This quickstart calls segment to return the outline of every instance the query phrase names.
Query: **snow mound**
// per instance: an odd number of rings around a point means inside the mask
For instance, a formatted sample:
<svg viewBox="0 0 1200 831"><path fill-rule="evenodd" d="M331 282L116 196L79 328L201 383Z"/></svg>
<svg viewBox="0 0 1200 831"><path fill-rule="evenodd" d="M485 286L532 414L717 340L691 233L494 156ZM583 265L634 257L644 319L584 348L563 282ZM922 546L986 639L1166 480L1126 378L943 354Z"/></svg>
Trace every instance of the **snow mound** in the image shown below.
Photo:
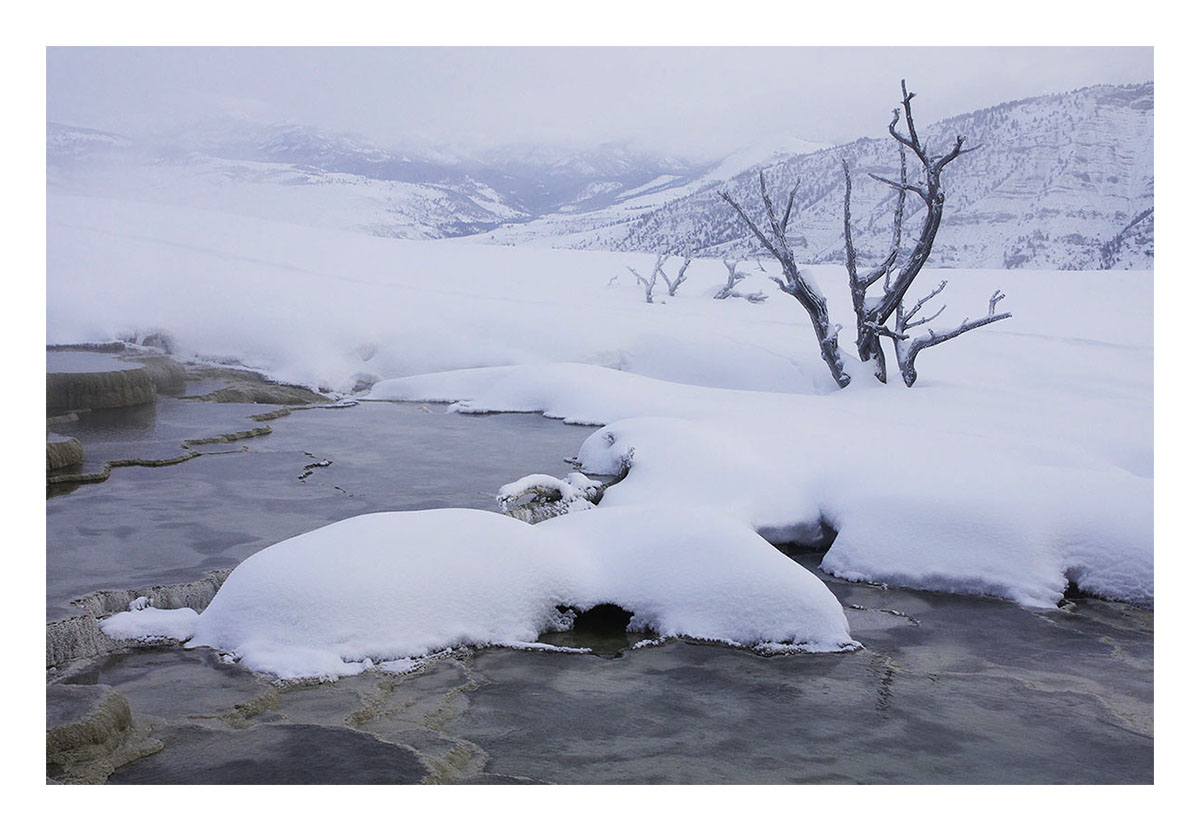
<svg viewBox="0 0 1200 831"><path fill-rule="evenodd" d="M533 645L541 632L563 627L559 605L583 609L610 602L635 613L631 626L650 628L664 636L687 636L753 647L761 643L785 643L809 651L838 651L856 647L839 603L820 580L739 523L688 509L623 508L570 514L533 526L490 512L462 509L367 514L348 519L270 546L238 565L203 614L170 618L172 637L235 654L251 669L285 678L337 677L458 646ZM105 630L153 638L166 623L159 609L122 612L104 621Z"/></svg>
<svg viewBox="0 0 1200 831"><path fill-rule="evenodd" d="M101 622L100 627L105 634L117 640L132 640L150 642L169 640L187 641L192 635L199 615L191 608L169 609L159 609L149 606L136 606L131 603L129 612L120 613Z"/></svg>

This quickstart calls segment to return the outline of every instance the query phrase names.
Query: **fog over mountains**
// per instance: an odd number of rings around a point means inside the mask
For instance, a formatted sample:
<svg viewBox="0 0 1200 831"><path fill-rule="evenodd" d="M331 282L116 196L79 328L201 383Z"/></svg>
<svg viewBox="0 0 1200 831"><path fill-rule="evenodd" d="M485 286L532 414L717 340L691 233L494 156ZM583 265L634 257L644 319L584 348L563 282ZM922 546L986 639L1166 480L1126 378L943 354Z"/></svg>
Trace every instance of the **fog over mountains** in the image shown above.
<svg viewBox="0 0 1200 831"><path fill-rule="evenodd" d="M197 124L182 132L134 137L53 122L47 125L47 186L63 191L187 205L301 224L412 239L466 237L485 243L638 251L694 249L699 256L759 256L756 243L718 194L726 189L753 214L759 210L758 170L779 199L800 181L791 239L801 262L833 262L842 260L843 157L852 169L855 237L863 258L881 255L889 238L894 200L891 190L868 175L896 176L897 143L886 135L889 113L881 113L879 135L832 148L800 140L744 149L720 159L666 158L617 143L586 150L511 146L467 153L439 149L385 149L359 138L294 124L263 124L231 117ZM943 175L948 207L930 264L965 268L1146 269L1153 265L1153 83L1130 86L1097 86L994 106L917 128L934 153L949 148L959 133L979 149L951 163Z"/></svg>

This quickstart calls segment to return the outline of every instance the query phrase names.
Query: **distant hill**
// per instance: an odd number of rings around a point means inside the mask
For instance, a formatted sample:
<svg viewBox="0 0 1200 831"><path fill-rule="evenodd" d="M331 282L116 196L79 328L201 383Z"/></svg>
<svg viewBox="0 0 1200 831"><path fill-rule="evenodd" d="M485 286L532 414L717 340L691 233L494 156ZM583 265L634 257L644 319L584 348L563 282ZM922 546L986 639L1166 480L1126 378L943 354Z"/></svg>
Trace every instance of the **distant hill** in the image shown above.
<svg viewBox="0 0 1200 831"><path fill-rule="evenodd" d="M1153 268L1153 84L1122 87L1100 86L1004 104L944 120L919 131L927 148L945 153L959 133L981 148L949 164L943 175L948 208L929 263L933 265L986 268L1028 267L1054 269ZM790 223L798 259L809 262L841 261L845 256L842 226L844 186L840 163L844 157L852 168L855 241L864 255L881 255L889 244L894 197L890 188L869 178L870 173L895 178L898 166L897 143L886 135L783 160L765 168L766 181L775 193L785 195L798 180L797 214ZM756 252L758 245L718 193L725 188L747 209L762 210L756 171L747 171L639 217L611 247L643 251L691 245L704 254ZM919 95L913 107L919 116Z"/></svg>
<svg viewBox="0 0 1200 831"><path fill-rule="evenodd" d="M832 148L801 140L744 149L723 159L702 161L660 157L611 142L588 151L510 146L468 154L429 149L400 151L381 148L364 139L294 124L261 124L231 117L195 125L173 134L137 138L64 124L47 124L47 184L65 191L189 205L291 222L404 238L474 237L490 243L634 251L693 248L701 256L762 254L719 192L725 188L750 211L760 210L756 172L762 169L772 190L782 196L800 181L792 241L802 262L834 262L843 259L841 158L851 165L856 241L865 260L880 255L889 241L892 192L867 174L895 176L898 145L885 133L889 113L881 113L880 135ZM1121 87L1099 86L1003 104L944 120L921 129L922 139L934 152L951 146L957 133L982 147L946 167L947 211L929 263L942 266L1068 269L1153 268L1153 84Z"/></svg>

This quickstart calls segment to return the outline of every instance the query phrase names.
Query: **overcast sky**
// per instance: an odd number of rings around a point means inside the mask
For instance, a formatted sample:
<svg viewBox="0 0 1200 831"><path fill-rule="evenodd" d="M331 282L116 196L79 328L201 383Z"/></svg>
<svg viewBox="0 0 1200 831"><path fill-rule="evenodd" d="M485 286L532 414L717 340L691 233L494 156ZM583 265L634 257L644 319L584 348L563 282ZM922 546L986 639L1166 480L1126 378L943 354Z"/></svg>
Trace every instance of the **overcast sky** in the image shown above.
<svg viewBox="0 0 1200 831"><path fill-rule="evenodd" d="M1134 83L1153 80L1153 49L1133 47L404 47L372 48L232 47L60 47L47 51L47 119L133 134L228 112L271 121L292 121L358 133L387 146L399 146L414 136L437 143L472 146L529 141L580 145L632 138L649 149L669 152L711 154L789 136L832 142L885 133L903 76L918 95L913 107L922 123L1009 100L1101 83Z"/></svg>

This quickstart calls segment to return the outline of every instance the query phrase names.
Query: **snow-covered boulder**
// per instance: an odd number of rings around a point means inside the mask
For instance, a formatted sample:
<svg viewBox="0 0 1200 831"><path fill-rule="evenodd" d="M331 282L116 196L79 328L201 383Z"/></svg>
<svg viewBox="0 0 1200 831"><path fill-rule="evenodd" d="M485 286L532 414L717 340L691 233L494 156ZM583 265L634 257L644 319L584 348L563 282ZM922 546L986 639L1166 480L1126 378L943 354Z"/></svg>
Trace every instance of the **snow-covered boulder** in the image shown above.
<svg viewBox="0 0 1200 831"><path fill-rule="evenodd" d="M495 513L464 509L365 514L269 546L235 568L207 609L197 617L148 608L120 613L102 622L104 631L126 638L189 638L188 646L208 646L237 655L249 668L286 678L353 675L380 663L425 655L453 646L528 646L543 632L565 625L559 607L589 608L609 602L635 613L631 627L650 629L662 636L688 636L746 646L789 646L803 651L837 651L855 647L839 602L819 580L740 523L694 510L623 508L572 513L532 526Z"/></svg>
<svg viewBox="0 0 1200 831"><path fill-rule="evenodd" d="M496 498L500 510L507 515L528 523L533 524L568 513L592 508L599 500L604 490L604 485L577 472L571 472L563 480L546 474L532 474L505 485L498 492Z"/></svg>

